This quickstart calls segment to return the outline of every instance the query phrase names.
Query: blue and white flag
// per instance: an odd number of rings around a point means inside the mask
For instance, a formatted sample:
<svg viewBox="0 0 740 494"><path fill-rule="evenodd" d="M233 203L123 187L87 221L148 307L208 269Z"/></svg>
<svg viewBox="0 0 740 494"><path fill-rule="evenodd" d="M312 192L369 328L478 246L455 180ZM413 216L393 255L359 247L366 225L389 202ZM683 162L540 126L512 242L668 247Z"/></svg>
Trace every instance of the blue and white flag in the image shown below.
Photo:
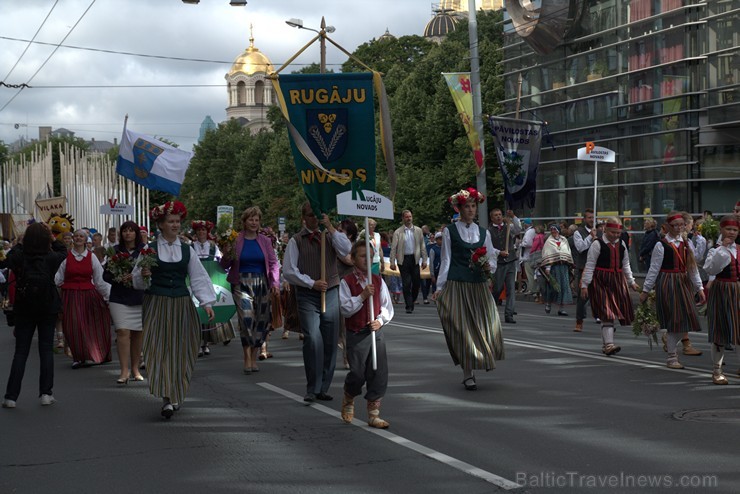
<svg viewBox="0 0 740 494"><path fill-rule="evenodd" d="M122 137L116 169L117 173L151 190L158 190L178 196L183 181L193 153L175 148L153 137L141 134L125 129Z"/></svg>

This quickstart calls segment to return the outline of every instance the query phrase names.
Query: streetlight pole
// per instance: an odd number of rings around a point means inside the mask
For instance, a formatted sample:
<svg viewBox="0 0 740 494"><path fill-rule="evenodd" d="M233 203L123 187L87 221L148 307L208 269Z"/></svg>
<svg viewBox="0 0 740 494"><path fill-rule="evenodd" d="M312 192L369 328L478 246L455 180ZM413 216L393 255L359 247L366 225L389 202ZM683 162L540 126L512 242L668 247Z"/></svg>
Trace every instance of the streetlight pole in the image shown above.
<svg viewBox="0 0 740 494"><path fill-rule="evenodd" d="M471 86L473 98L473 122L479 138L481 153L484 161L483 166L476 178L478 191L487 197L487 186L485 162L485 152L484 131L482 117L482 107L480 77L478 47L477 20L474 0L468 0L469 26L469 34L471 65ZM486 229L488 225L488 209L487 202L482 202L478 208L478 218L479 224Z"/></svg>

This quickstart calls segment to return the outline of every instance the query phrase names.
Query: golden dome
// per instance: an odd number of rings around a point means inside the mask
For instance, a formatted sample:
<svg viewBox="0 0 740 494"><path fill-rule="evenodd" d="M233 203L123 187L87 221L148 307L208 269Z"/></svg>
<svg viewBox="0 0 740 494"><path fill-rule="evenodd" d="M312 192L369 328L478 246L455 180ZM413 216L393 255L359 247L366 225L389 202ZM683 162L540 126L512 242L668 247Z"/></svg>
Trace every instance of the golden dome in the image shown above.
<svg viewBox="0 0 740 494"><path fill-rule="evenodd" d="M254 38L250 36L250 46L240 55L235 60L227 76L231 76L237 73L243 73L249 76L260 72L268 74L274 70L269 58L260 52L258 48L254 47Z"/></svg>

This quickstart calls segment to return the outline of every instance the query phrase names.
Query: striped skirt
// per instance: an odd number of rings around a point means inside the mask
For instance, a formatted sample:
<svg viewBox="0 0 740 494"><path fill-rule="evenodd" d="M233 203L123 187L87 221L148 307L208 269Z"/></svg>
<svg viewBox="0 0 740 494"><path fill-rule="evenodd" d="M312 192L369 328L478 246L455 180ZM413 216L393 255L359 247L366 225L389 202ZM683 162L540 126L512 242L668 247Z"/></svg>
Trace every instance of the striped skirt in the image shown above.
<svg viewBox="0 0 740 494"><path fill-rule="evenodd" d="M725 345L729 344L740 345L740 282L725 282L716 279L709 288L707 313L709 330L709 342L718 345Z"/></svg>
<svg viewBox="0 0 740 494"><path fill-rule="evenodd" d="M265 275L252 273L241 273L239 286L232 285L232 292L236 305L239 322L242 345L252 347L260 347L270 329L272 319L270 307L270 293Z"/></svg>
<svg viewBox="0 0 740 494"><path fill-rule="evenodd" d="M622 326L631 325L634 318L633 304L630 296L625 278L621 272L605 271L596 269L594 273L593 279L588 288L590 302L593 314L598 314L601 319L606 320L618 320Z"/></svg>
<svg viewBox="0 0 740 494"><path fill-rule="evenodd" d="M560 287L560 292L555 291L550 284L545 280L546 289L545 298L547 303L564 305L573 303L572 291L570 285L570 272L568 264L557 264L551 266L550 276L557 281Z"/></svg>
<svg viewBox="0 0 740 494"><path fill-rule="evenodd" d="M148 376L150 393L155 396L168 398L174 403L182 404L190 383L201 340L201 334L198 314L190 296L173 297L145 294L143 302L143 345L145 361Z"/></svg>
<svg viewBox="0 0 740 494"><path fill-rule="evenodd" d="M73 360L78 362L91 361L98 363L111 361L111 320L110 313L102 296L94 289L84 290L62 289L62 300L63 304L62 321L64 337L70 349Z"/></svg>
<svg viewBox="0 0 740 494"><path fill-rule="evenodd" d="M449 280L437 299L437 308L449 351L455 365L460 365L464 368L490 370L495 368L495 360L504 360L504 345L501 324L497 309L487 283L474 283Z"/></svg>
<svg viewBox="0 0 740 494"><path fill-rule="evenodd" d="M656 297L656 311L658 320L662 328L666 328L669 333L681 333L701 330L693 293L693 284L686 273L670 273L660 272L655 285Z"/></svg>
<svg viewBox="0 0 740 494"><path fill-rule="evenodd" d="M222 343L230 340L236 338L236 334L235 329L230 320L224 323L214 324L207 324L201 325L202 338L203 342L212 343Z"/></svg>

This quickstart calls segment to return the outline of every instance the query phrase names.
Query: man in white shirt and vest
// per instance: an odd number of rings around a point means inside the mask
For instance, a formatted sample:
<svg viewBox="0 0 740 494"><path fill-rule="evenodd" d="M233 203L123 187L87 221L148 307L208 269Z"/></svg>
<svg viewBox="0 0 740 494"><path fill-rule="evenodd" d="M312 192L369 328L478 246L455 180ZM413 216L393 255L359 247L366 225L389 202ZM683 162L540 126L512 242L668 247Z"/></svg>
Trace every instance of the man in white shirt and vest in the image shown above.
<svg viewBox="0 0 740 494"><path fill-rule="evenodd" d="M333 397L327 394L333 378L340 325L339 298L338 291L339 279L336 263L338 257L345 257L351 251L351 243L344 233L336 231L328 217L324 213L321 222L327 229L325 254L326 272L326 279L321 281L321 233L319 229L319 221L312 209L310 203L306 202L302 208L302 219L305 227L290 239L286 248L283 265L283 272L285 280L296 287L296 296L300 326L304 334L303 347L303 355L307 386L307 391L303 401L310 403L316 400L329 401ZM321 312L321 292L326 292L325 300L325 312Z"/></svg>
<svg viewBox="0 0 740 494"><path fill-rule="evenodd" d="M419 261L422 260L421 269L427 268L427 253L422 229L413 225L413 216L410 210L404 210L402 214L403 225L394 232L390 256L390 264L391 270L395 270L398 263L402 281L404 298L407 314L413 313L414 303L418 296L420 288L420 272Z"/></svg>

